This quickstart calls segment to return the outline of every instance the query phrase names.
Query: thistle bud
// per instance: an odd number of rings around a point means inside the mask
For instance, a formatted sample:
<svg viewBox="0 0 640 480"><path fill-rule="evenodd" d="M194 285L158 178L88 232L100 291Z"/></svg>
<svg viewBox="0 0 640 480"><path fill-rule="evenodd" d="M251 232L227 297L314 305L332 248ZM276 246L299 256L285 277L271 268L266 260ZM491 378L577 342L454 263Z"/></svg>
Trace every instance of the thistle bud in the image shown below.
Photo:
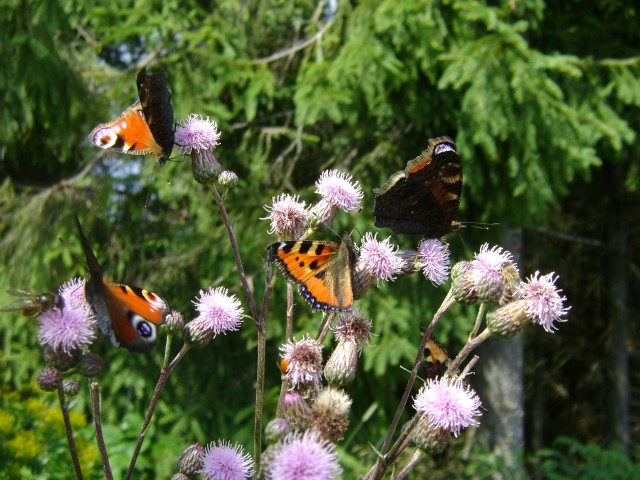
<svg viewBox="0 0 640 480"><path fill-rule="evenodd" d="M487 328L496 336L504 339L511 338L531 323L531 319L526 315L526 311L528 302L525 300L517 300L498 307L497 309L487 313L486 318Z"/></svg>
<svg viewBox="0 0 640 480"><path fill-rule="evenodd" d="M62 372L58 369L51 367L45 367L38 373L36 381L40 389L47 392L51 392L56 391L59 385L62 380L63 376Z"/></svg>
<svg viewBox="0 0 640 480"><path fill-rule="evenodd" d="M218 178L218 182L220 186L226 189L230 189L236 186L238 182L238 178L237 174L232 171L224 171L220 173Z"/></svg>
<svg viewBox="0 0 640 480"><path fill-rule="evenodd" d="M185 449L181 454L176 463L177 468L179 473L189 477L194 477L200 473L202 469L202 465L203 447L196 443L195 443Z"/></svg>
<svg viewBox="0 0 640 480"><path fill-rule="evenodd" d="M342 440L349 423L349 415L352 402L348 395L344 391L328 387L322 390L318 395L311 409L310 418L310 430L315 430L325 438L332 442L336 442Z"/></svg>
<svg viewBox="0 0 640 480"><path fill-rule="evenodd" d="M101 358L96 355L92 353L88 352L83 355L78 365L78 372L82 375L88 377L95 377L99 375L102 371L104 367L104 363Z"/></svg>

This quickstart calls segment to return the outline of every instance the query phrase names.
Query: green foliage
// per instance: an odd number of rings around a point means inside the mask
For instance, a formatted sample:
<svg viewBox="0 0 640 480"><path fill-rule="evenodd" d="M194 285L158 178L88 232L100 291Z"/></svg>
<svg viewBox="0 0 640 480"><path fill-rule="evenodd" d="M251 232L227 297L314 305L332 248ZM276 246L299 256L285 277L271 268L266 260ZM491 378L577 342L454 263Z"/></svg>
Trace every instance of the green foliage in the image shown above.
<svg viewBox="0 0 640 480"><path fill-rule="evenodd" d="M550 480L575 479L575 478L596 480L601 479L624 479L637 478L640 474L640 463L636 462L618 446L606 448L593 443L584 443L570 437L560 437L552 444L552 448L542 449L536 452L532 459L532 463L536 465L536 469L539 475Z"/></svg>
<svg viewBox="0 0 640 480"><path fill-rule="evenodd" d="M349 170L365 189L364 210L357 216L341 215L335 230L365 232L372 229L372 191L424 149L428 138L449 133L456 140L464 162L465 182L461 220L498 222L524 226L547 221L549 209L557 209L578 178L586 180L612 162L629 164L625 183L630 190L639 184L637 127L640 102L640 60L637 55L637 9L623 2L551 2L532 0L509 2L402 0L340 2L334 13L326 3L313 1L136 1L44 2L3 0L0 36L0 88L4 106L0 111L0 291L2 305L11 302L3 290L17 288L50 291L67 278L87 273L71 217L78 213L108 279L156 290L189 319L193 316L191 301L200 288L225 285L244 301L226 234L212 200L192 178L188 159L175 152L172 161L160 171L151 160L102 154L85 139L93 126L116 116L136 99L135 72L143 65L167 70L177 119L194 112L216 119L222 132L222 146L215 152L223 167L237 172L241 182L226 198L251 286L259 293L264 283L265 246L270 243L263 205L283 191L300 194L307 204L316 200L312 185L325 167ZM188 443L224 437L250 445L250 421L253 399L255 327L247 320L240 335L217 340L214 348L197 352L176 371L158 406L162 421L149 432L149 441L159 449L145 451L140 465L149 477L167 477L167 458L175 459ZM374 457L368 441L377 445L395 405L406 374L399 368L413 359L420 325L430 318L445 294L416 276L376 288L358 304L374 323L374 348L363 351L363 374L353 386L355 435L345 458L355 471ZM101 381L106 424L120 422L107 430L107 442L119 472L157 376L159 353L134 357L103 343L97 347L109 365ZM5 314L0 323L3 382L20 391L41 364L34 321ZM269 339L267 365L274 365L283 335L285 286L276 286L266 330ZM435 334L448 345L459 345L472 318L462 309L454 311ZM451 239L458 260L477 247L470 232ZM298 330L317 328L317 319L304 305L296 309ZM267 412L272 412L278 393L268 387ZM268 371L267 385L278 385L278 372ZM393 238L405 248L414 248L413 240ZM500 234L497 228L481 239Z"/></svg>

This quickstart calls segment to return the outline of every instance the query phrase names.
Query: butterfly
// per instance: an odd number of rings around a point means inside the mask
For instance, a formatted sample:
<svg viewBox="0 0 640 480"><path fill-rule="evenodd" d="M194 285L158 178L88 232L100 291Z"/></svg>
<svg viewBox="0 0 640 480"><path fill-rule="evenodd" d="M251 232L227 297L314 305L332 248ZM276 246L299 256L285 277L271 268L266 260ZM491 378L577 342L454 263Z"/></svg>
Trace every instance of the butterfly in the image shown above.
<svg viewBox="0 0 640 480"><path fill-rule="evenodd" d="M167 86L165 71L160 71L151 75L147 74L146 69L142 69L137 76L137 89L140 100L125 110L120 117L113 121L99 125L93 129L89 136L90 140L97 146L104 149L116 150L123 153L135 155L155 154L161 166L165 164L172 151L174 143L174 129L173 108L171 104L171 93Z"/></svg>
<svg viewBox="0 0 640 480"><path fill-rule="evenodd" d="M432 336L428 341L424 353L424 359L422 363L426 371L426 378L430 379L443 376L447 369L450 362L447 351L440 342L439 342Z"/></svg>
<svg viewBox="0 0 640 480"><path fill-rule="evenodd" d="M22 316L27 317L37 316L44 312L53 308L63 309L64 302L61 296L51 293L37 293L21 290L11 289L7 291L11 295L22 298L0 309L1 312L20 311Z"/></svg>
<svg viewBox="0 0 640 480"><path fill-rule="evenodd" d="M337 312L350 310L353 302L353 286L352 272L355 266L357 256L351 240L348 236L344 236L341 244L325 241L283 241L274 243L268 246L269 259L274 263L287 279L299 284L299 291L302 297L311 307L313 311Z"/></svg>
<svg viewBox="0 0 640 480"><path fill-rule="evenodd" d="M428 148L419 156L408 162L405 169L392 175L382 187L374 190L374 212L376 227L388 227L398 234L409 235L421 235L425 238L439 238L460 228L460 224L453 220L459 208L463 178L461 161L454 143L449 137L445 136L429 140Z"/></svg>
<svg viewBox="0 0 640 480"><path fill-rule="evenodd" d="M147 352L156 344L158 326L163 323L170 310L167 302L159 296L147 290L132 286L117 284L112 284L103 278L101 268L77 217L76 218L77 227L90 272L85 281L84 290L85 296L95 315L101 332L109 337L114 346L121 345L132 351L139 352Z"/></svg>

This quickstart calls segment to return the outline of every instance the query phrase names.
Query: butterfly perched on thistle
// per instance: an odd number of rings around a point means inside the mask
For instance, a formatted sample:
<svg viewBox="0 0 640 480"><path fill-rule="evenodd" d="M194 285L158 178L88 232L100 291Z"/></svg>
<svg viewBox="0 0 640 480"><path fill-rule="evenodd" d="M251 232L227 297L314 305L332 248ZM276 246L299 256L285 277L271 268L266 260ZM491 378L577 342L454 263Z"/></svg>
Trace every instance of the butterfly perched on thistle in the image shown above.
<svg viewBox="0 0 640 480"><path fill-rule="evenodd" d="M144 68L137 74L137 87L139 100L129 107L115 120L96 126L89 135L90 140L98 147L133 155L143 155L152 154L156 156L160 165L164 165L169 157L174 145L174 127L173 108L171 104L171 93L167 86L166 72L160 71L150 75Z"/></svg>
<svg viewBox="0 0 640 480"><path fill-rule="evenodd" d="M405 169L393 174L383 186L373 191L375 195L373 212L376 226L389 228L396 233L406 235L420 235L426 238L439 238L461 227L454 219L459 207L462 190L462 164L455 144L451 138L444 136L429 140L427 149L414 159L408 162Z"/></svg>
<svg viewBox="0 0 640 480"><path fill-rule="evenodd" d="M77 217L76 218L77 228L90 272L85 281L84 289L86 300L90 305L102 333L110 338L114 346L121 345L132 351L139 352L147 352L157 343L157 334L158 326L164 323L166 317L170 311L168 303L161 297L147 290L133 286L109 283L103 276L101 268Z"/></svg>
<svg viewBox="0 0 640 480"><path fill-rule="evenodd" d="M337 312L350 310L352 306L354 297L353 290L353 272L357 259L357 255L349 235L344 235L340 244L334 242L306 240L302 241L282 241L273 243L267 247L269 258L278 268L287 279L299 285L299 292L302 297L311 307L313 311Z"/></svg>

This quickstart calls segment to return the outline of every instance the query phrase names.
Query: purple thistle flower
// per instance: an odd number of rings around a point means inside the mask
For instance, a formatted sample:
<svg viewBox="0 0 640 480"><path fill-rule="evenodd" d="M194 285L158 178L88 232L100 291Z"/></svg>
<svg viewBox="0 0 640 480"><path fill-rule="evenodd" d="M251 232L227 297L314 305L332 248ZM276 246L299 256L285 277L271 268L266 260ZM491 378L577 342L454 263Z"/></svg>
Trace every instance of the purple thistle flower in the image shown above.
<svg viewBox="0 0 640 480"><path fill-rule="evenodd" d="M471 276L476 286L476 291L480 299L484 301L498 302L500 299L506 286L503 269L507 264L512 264L517 274L517 269L514 264L512 254L498 246L495 246L489 249L489 245L486 243L481 246L480 250L475 256Z"/></svg>
<svg viewBox="0 0 640 480"><path fill-rule="evenodd" d="M307 431L304 435L292 434L285 437L277 446L266 467L267 478L271 480L328 480L336 478L341 474L342 470L338 463L334 445L320 437L317 432Z"/></svg>
<svg viewBox="0 0 640 480"><path fill-rule="evenodd" d="M316 183L316 193L320 194L324 200L330 204L347 212L354 213L360 211L360 203L364 195L361 187L358 182L354 182L350 174L334 170L325 170L321 175L319 179Z"/></svg>
<svg viewBox="0 0 640 480"><path fill-rule="evenodd" d="M554 321L563 322L568 320L561 317L567 314L571 307L564 307L565 296L560 296L561 291L554 285L558 278L552 273L539 277L539 273L537 270L526 282L522 282L518 290L519 298L527 301L526 314L533 322L541 325L547 332L551 333L558 328L554 325Z"/></svg>
<svg viewBox="0 0 640 480"><path fill-rule="evenodd" d="M449 276L450 266L450 253L446 244L437 239L426 239L421 241L418 247L418 252L417 259L424 275L428 279L435 285L441 285L446 282Z"/></svg>
<svg viewBox="0 0 640 480"><path fill-rule="evenodd" d="M282 357L287 363L287 370L285 376L293 388L301 386L314 386L319 384L322 376L322 345L307 336L298 341L293 340L280 347L282 353Z"/></svg>
<svg viewBox="0 0 640 480"><path fill-rule="evenodd" d="M359 266L367 269L370 273L378 278L386 281L395 279L395 277L401 270L404 264L403 260L398 254L398 247L392 244L389 238L382 241L378 241L375 235L368 232L364 235L360 249L360 256L358 262Z"/></svg>
<svg viewBox="0 0 640 480"><path fill-rule="evenodd" d="M462 428L480 425L474 417L481 415L480 409L481 402L476 393L469 387L464 387L461 380L448 377L440 377L428 381L420 390L414 400L414 407L418 413L426 413L428 421L433 425L450 431L457 437Z"/></svg>
<svg viewBox="0 0 640 480"><path fill-rule="evenodd" d="M264 206L270 216L261 218L261 220L270 220L270 228L268 233L277 235L279 239L288 240L294 240L299 238L306 226L307 220L307 213L304 202L300 202L299 196L292 196L288 194L282 194L272 199L272 206Z"/></svg>
<svg viewBox="0 0 640 480"><path fill-rule="evenodd" d="M203 466L202 471L206 480L243 480L253 475L253 470L252 461L250 455L244 453L243 447L237 444L232 446L230 441L222 440L208 444L204 451L204 455L202 459Z"/></svg>
<svg viewBox="0 0 640 480"><path fill-rule="evenodd" d="M219 145L220 135L216 122L208 118L204 119L199 115L193 113L188 115L184 124L178 126L175 132L175 144L182 153L190 154L195 150L213 150Z"/></svg>
<svg viewBox="0 0 640 480"><path fill-rule="evenodd" d="M64 302L64 305L80 311L87 316L92 315L92 310L90 304L87 302L84 291L85 278L78 277L70 280L59 286L58 293Z"/></svg>
<svg viewBox="0 0 640 480"><path fill-rule="evenodd" d="M95 322L93 318L86 315L83 311L68 306L59 311L57 308L47 310L41 314L39 321L39 332L38 337L40 343L53 349L62 351L68 353L78 350L84 350L88 348L96 338Z"/></svg>
<svg viewBox="0 0 640 480"><path fill-rule="evenodd" d="M186 325L185 331L190 342L201 347L207 344L216 335L230 331L237 331L242 321L243 310L240 302L235 295L229 295L228 289L221 287L216 288L211 288L207 291L200 290L199 297L194 303L199 314L197 317Z"/></svg>

